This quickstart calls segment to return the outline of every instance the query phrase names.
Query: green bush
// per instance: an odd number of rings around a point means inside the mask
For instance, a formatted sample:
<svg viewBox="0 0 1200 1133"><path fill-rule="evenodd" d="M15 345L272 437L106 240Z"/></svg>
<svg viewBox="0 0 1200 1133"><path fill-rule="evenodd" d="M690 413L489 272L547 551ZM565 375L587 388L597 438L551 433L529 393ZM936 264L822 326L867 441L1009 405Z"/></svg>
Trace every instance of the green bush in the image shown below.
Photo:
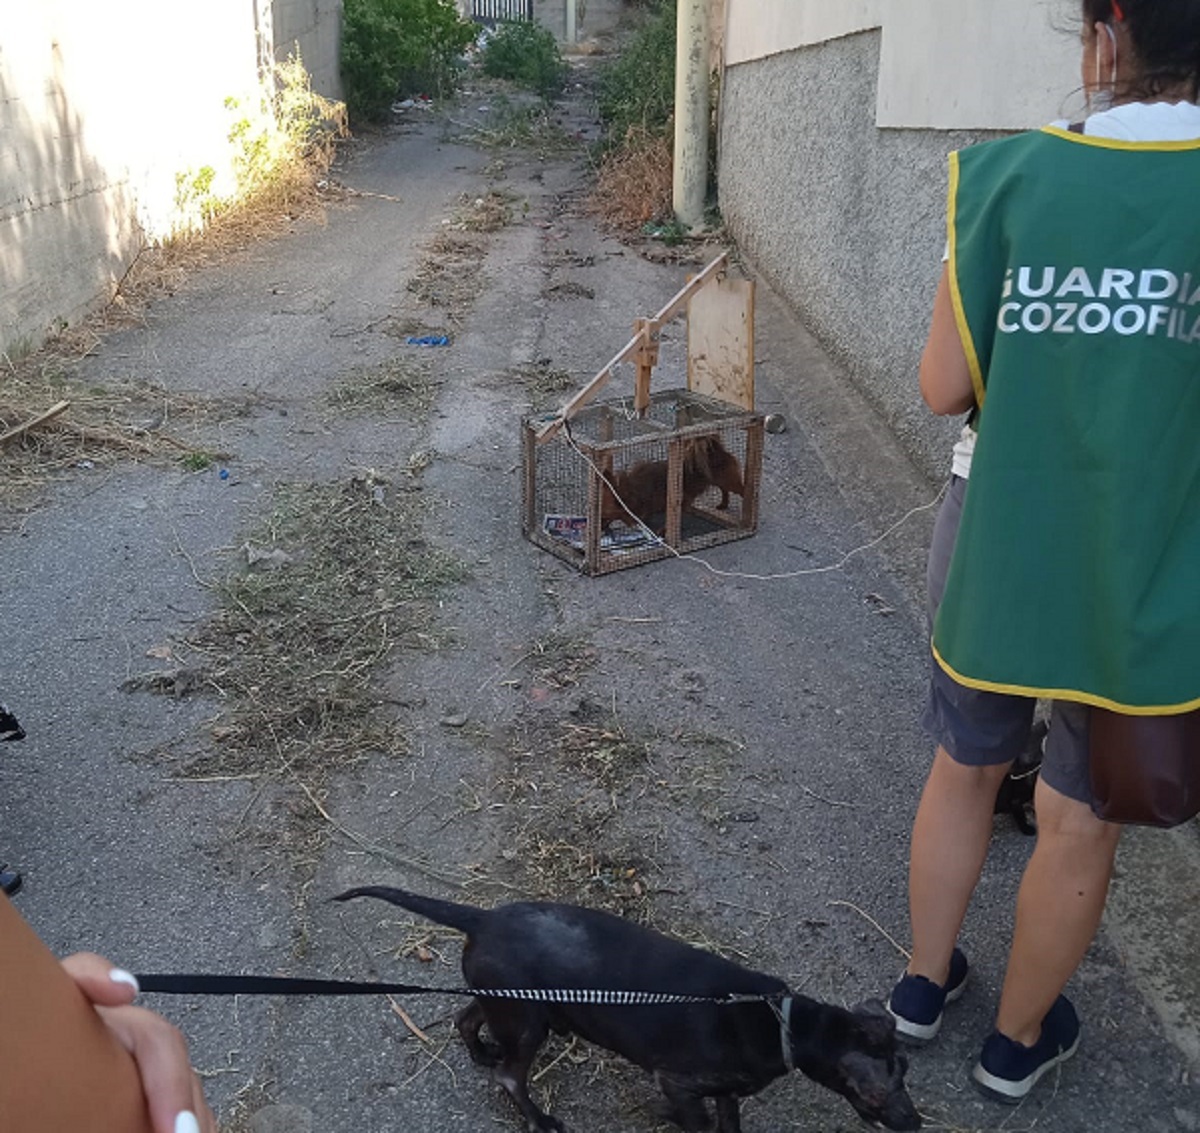
<svg viewBox="0 0 1200 1133"><path fill-rule="evenodd" d="M598 94L598 110L611 142L619 144L632 127L656 133L666 129L674 109L676 46L676 8L674 0L661 0L651 6L645 19L616 60L601 71Z"/></svg>
<svg viewBox="0 0 1200 1133"><path fill-rule="evenodd" d="M399 97L420 95L441 96L452 91L463 52L476 36L474 24L461 20L452 0L344 0L341 70L349 112L353 120L376 120L386 117L392 101Z"/></svg>
<svg viewBox="0 0 1200 1133"><path fill-rule="evenodd" d="M493 36L487 40L481 54L484 73L493 77L509 80L535 91L547 100L560 91L565 80L567 69L552 32L534 22L507 22L500 25Z"/></svg>

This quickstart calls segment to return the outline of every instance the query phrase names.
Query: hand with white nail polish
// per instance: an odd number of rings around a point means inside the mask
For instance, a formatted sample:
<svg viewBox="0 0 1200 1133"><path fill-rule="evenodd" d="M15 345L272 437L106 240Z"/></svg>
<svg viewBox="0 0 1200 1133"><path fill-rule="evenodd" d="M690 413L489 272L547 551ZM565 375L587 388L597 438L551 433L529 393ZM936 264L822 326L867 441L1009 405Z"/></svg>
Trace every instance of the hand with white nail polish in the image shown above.
<svg viewBox="0 0 1200 1133"><path fill-rule="evenodd" d="M90 1002L120 1045L132 1055L137 1067L155 1133L217 1133L215 1118L204 1099L199 1081L191 1066L185 1039L176 1028L154 1012L131 1005L138 991L135 977L95 954L81 953L64 958L61 965Z"/></svg>

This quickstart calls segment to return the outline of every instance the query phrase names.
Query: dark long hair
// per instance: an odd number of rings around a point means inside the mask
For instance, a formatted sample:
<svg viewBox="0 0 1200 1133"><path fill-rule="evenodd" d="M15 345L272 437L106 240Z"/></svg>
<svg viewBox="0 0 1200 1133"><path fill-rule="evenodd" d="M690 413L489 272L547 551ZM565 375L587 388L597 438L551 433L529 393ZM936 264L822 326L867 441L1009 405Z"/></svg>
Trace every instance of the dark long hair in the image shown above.
<svg viewBox="0 0 1200 1133"><path fill-rule="evenodd" d="M1200 95L1200 0L1114 0L1083 0L1083 16L1089 28L1099 21L1127 27L1137 58L1138 74L1127 94L1135 98L1151 98L1167 90L1186 84L1193 101Z"/></svg>

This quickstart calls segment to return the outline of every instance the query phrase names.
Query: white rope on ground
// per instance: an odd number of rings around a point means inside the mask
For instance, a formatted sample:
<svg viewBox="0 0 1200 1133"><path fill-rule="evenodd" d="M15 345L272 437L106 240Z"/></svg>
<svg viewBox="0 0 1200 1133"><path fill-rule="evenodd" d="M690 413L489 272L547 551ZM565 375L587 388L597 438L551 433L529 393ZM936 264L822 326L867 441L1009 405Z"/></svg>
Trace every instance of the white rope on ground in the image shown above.
<svg viewBox="0 0 1200 1133"><path fill-rule="evenodd" d="M640 529L657 545L663 546L677 559L696 563L717 576L758 581L777 581L826 574L842 570L850 560L881 544L917 514L931 510L938 506L947 490L948 484L944 484L932 500L909 510L878 537L845 553L837 562L824 566L771 574L759 574L719 569L694 553L683 553L668 544L635 515L618 493L610 478L606 476L591 458L577 443L571 433L569 421L563 431L569 444L603 481L619 505Z"/></svg>

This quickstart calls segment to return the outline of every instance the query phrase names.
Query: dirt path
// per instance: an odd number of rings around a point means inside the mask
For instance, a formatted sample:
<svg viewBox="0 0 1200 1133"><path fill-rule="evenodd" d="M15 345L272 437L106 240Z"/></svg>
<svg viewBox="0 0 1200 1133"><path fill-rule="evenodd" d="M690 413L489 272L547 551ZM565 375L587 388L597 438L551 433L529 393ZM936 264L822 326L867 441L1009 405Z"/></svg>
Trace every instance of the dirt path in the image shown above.
<svg viewBox="0 0 1200 1133"><path fill-rule="evenodd" d="M458 941L385 906L326 904L343 887L382 882L488 904L522 895L553 896L614 909L779 974L807 993L847 1003L884 991L902 961L886 934L905 937L904 868L909 820L928 751L915 723L924 681L918 590L929 514L919 514L881 548L820 574L935 493L766 290L759 295L760 408L785 412L793 426L767 444L760 535L703 556L721 575L690 563L661 563L595 580L580 577L519 537L519 417L576 389L681 282L690 266L666 255L655 263L599 233L580 207L588 169L578 146L481 148L459 140L504 132L479 91L443 120L426 118L353 148L340 174L355 193L326 218L202 273L80 366L85 382L153 381L198 405L177 431L215 460L199 472L157 462L76 469L0 537L6 656L0 684L31 736L3 754L0 849L28 875L22 908L56 950L95 947L142 971L253 971L454 982ZM188 1030L211 1094L233 1129L368 1133L516 1128L511 1108L452 1040L453 1000L405 1002L426 1043L385 1002L271 1001L160 1001ZM1099 945L1080 984L1081 1010L1095 1021L1086 1064L1022 1111L1020 1128L1193 1128L1197 1108L1181 1056L1166 1042L1112 948ZM993 1129L1004 1118L959 1089L991 1011L1015 879L1029 843L1003 825L966 937L980 977L945 1044L914 1062L912 1090L940 1128ZM537 1085L543 1099L579 1133L654 1128L651 1085L629 1068L579 1045L550 1050ZM745 1105L747 1130L858 1129L844 1102L797 1079ZM560 112L566 136L594 127L581 94ZM682 385L677 330L664 348L661 384ZM412 332L448 334L449 347L408 346Z"/></svg>

